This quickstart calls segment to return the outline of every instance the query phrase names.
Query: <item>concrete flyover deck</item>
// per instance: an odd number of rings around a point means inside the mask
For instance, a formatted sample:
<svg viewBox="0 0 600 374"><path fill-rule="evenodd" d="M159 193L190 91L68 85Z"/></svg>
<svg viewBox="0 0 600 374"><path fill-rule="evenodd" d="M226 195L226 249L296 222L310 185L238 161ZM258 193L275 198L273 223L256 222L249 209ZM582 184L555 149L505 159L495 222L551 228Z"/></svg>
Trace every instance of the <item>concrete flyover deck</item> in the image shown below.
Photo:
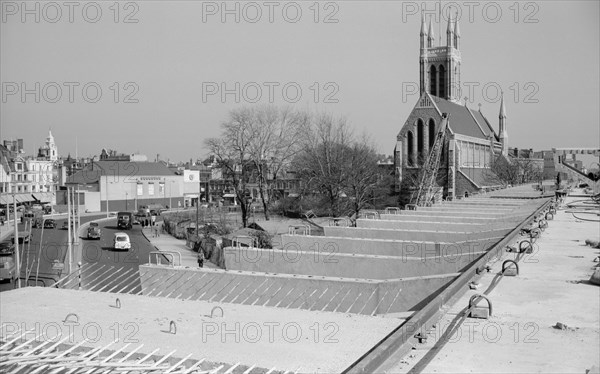
<svg viewBox="0 0 600 374"><path fill-rule="evenodd" d="M511 277L498 277L504 260L517 260L517 254L504 252L502 256L490 262L491 271L477 280L480 284L479 290L469 290L453 304L431 330L422 331L427 338L425 343L415 345L409 356L395 359L395 363L377 370L386 373L457 373L461 372L488 373L583 373L596 366L596 373L600 364L600 287L589 282L590 276L598 266L600 251L585 244L586 239L600 240L600 223L575 219L566 209L559 209L548 227L535 243L533 252L519 258L519 275ZM471 296L486 292L493 305L493 313L489 319L464 318L463 314ZM563 328L557 328L557 323L563 324ZM568 197L567 203L576 198Z"/></svg>
<svg viewBox="0 0 600 374"><path fill-rule="evenodd" d="M257 369L254 373L265 373L270 369L278 369L277 373L292 371L316 373L339 373L354 359L383 337L399 320L388 318L375 318L358 314L330 313L302 310L288 310L284 313L277 309L250 305L218 304L202 301L191 301L157 298L124 294L119 295L120 307L116 307L115 294L36 287L30 287L2 293L0 307L1 338L5 338L19 329L33 329L25 336L27 340L35 338L37 342L65 340L72 346L81 342L83 347L101 347L111 344L110 348L115 351L121 349L130 352L137 348L136 358L155 352L164 355L175 350L175 354L169 361L173 364L188 355L189 363L205 360L200 368L202 373L243 373L253 367ZM170 321L175 322L176 334L170 332ZM96 367L94 372L107 372L107 367ZM71 312L70 323L63 322Z"/></svg>

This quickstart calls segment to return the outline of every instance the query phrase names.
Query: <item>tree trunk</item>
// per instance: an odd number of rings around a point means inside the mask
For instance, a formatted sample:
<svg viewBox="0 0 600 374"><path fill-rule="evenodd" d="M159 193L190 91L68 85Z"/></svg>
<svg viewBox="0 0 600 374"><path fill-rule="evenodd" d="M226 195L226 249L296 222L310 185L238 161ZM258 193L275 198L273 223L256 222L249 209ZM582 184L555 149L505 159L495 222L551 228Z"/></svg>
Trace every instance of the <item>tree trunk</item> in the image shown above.
<svg viewBox="0 0 600 374"><path fill-rule="evenodd" d="M248 220L247 213L248 215L247 206L247 200L243 194L240 198L240 194L238 192L237 197L238 201L240 204L242 216L242 223L244 228L248 227L247 226Z"/></svg>
<svg viewBox="0 0 600 374"><path fill-rule="evenodd" d="M266 186L266 182L261 169L260 172L258 180L259 184L259 193L262 203L264 211L265 220L269 220L270 219L269 214L269 202L267 194L265 192Z"/></svg>
<svg viewBox="0 0 600 374"><path fill-rule="evenodd" d="M261 199L263 205L264 213L265 220L270 220L269 211L268 196L266 199L264 188L263 186L259 187L259 192Z"/></svg>

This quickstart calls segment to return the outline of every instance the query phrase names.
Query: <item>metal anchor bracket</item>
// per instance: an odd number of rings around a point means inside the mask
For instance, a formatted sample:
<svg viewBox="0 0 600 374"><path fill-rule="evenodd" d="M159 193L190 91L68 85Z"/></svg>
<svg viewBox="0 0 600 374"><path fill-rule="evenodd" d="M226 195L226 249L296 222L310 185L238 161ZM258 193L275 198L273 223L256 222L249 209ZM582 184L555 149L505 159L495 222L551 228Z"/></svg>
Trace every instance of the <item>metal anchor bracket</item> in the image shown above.
<svg viewBox="0 0 600 374"><path fill-rule="evenodd" d="M533 249L532 242L531 242L527 240L522 240L519 244L519 252L522 253L524 252L525 253L529 254L533 252Z"/></svg>
<svg viewBox="0 0 600 374"><path fill-rule="evenodd" d="M79 318L77 314L75 313L69 313L62 322L65 323L79 323ZM73 317L76 319L74 320L69 320L69 317Z"/></svg>
<svg viewBox="0 0 600 374"><path fill-rule="evenodd" d="M217 311L217 309L221 311L221 317L225 316L224 315L224 312L222 308L220 306L216 306L212 308L210 318L214 318L214 313L216 309Z"/></svg>
<svg viewBox="0 0 600 374"><path fill-rule="evenodd" d="M502 269L501 273L505 276L515 276L519 274L519 268L518 263L512 260L505 260L502 265ZM510 264L514 264L514 267L510 267L509 268Z"/></svg>
<svg viewBox="0 0 600 374"><path fill-rule="evenodd" d="M468 317L474 318L487 319L492 315L492 304L490 300L485 296L479 294L475 294L470 298L469 303L469 309L470 311ZM488 304L488 307L480 307L476 304L482 299L486 300Z"/></svg>

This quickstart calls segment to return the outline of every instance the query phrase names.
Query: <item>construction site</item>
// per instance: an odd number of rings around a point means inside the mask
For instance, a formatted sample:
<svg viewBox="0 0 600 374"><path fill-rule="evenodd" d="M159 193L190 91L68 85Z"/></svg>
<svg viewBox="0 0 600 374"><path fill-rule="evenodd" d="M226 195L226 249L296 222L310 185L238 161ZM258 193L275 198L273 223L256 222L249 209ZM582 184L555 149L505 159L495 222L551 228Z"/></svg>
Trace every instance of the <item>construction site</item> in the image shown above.
<svg viewBox="0 0 600 374"><path fill-rule="evenodd" d="M79 263L78 268L47 287L27 287L3 293L0 311L2 325L0 366L5 373L64 373L120 372L143 373L385 373L435 371L512 371L538 370L563 372L597 367L599 302L596 271L588 264L597 254L597 247L572 248L577 263L560 271L572 279L559 279L554 291L577 296L572 303L586 303L580 314L559 307L554 293L542 292L554 271L547 263L564 262L554 243L562 241L568 247L581 247L578 237L597 232L598 195L582 195L580 200L538 185L527 185L474 195L460 199L443 199L436 181L449 118L445 112L432 148L418 178L419 182L406 209L364 210L356 217L306 219L303 225L292 225L278 239L275 248L260 248L254 237L238 236L223 250L224 268L188 266L180 252L158 247L135 267L106 263ZM487 365L494 350L476 340L490 340L489 325L500 338L511 322L522 324L528 340L542 345L536 357L509 343L503 351L511 360L499 355L494 365ZM568 337L551 335L556 328L577 333L572 358L546 365L547 345ZM562 310L555 326L522 306L534 301L551 303L548 310ZM448 338L462 332L469 325L469 333L447 345ZM463 358L479 350L485 361L472 357L465 366Z"/></svg>
<svg viewBox="0 0 600 374"><path fill-rule="evenodd" d="M520 187L466 199L407 210L366 211L353 228L340 218L323 221L324 236L311 235L311 225L291 227L281 238L281 248L261 249L240 238L233 247L225 248L226 270L182 266L176 252L153 253L137 272L100 264L84 266L49 287L30 287L2 293L2 371L17 373L35 372L230 373L337 373L406 372L419 362L413 352L433 340L429 334L450 309L462 309L455 315L465 320L490 321L507 314L502 310L505 296L490 291L503 283L524 282L529 272L542 265L550 244L544 236L573 220L559 200ZM590 348L598 348L598 287L563 283L587 293L586 326L579 333L588 332ZM580 349L581 366L595 364L593 356ZM576 257L589 259L596 251L588 247ZM591 232L594 223L585 222L576 229ZM589 277L589 270L582 268L578 278ZM590 198L585 209L598 206ZM475 348L466 340L467 351Z"/></svg>

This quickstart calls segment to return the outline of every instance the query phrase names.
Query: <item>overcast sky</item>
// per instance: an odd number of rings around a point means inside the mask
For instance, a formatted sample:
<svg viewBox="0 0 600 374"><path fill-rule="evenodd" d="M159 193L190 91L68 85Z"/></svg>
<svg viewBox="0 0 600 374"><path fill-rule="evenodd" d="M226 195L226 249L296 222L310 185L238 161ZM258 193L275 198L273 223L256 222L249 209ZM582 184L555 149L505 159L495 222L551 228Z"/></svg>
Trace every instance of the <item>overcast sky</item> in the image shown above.
<svg viewBox="0 0 600 374"><path fill-rule="evenodd" d="M392 154L395 138L418 99L419 35L421 10L436 21L436 2L367 1L225 2L195 1L154 1L118 2L111 1L58 3L26 2L29 12L18 2L1 0L0 54L2 90L0 138L24 138L26 153L35 153L51 127L61 155L74 154L77 137L79 156L99 154L101 148L110 148L126 153L141 153L175 161L204 156L203 138L219 135L219 125L236 106L275 103L345 116L356 130L369 132L383 154ZM504 91L508 118L507 127L510 147L545 149L574 146L598 147L600 142L599 1L478 2L441 2L441 9L460 13L463 94L472 108L479 107L497 130L499 105L498 87ZM442 46L445 42L446 20L442 17ZM434 24L437 45L440 27Z"/></svg>

